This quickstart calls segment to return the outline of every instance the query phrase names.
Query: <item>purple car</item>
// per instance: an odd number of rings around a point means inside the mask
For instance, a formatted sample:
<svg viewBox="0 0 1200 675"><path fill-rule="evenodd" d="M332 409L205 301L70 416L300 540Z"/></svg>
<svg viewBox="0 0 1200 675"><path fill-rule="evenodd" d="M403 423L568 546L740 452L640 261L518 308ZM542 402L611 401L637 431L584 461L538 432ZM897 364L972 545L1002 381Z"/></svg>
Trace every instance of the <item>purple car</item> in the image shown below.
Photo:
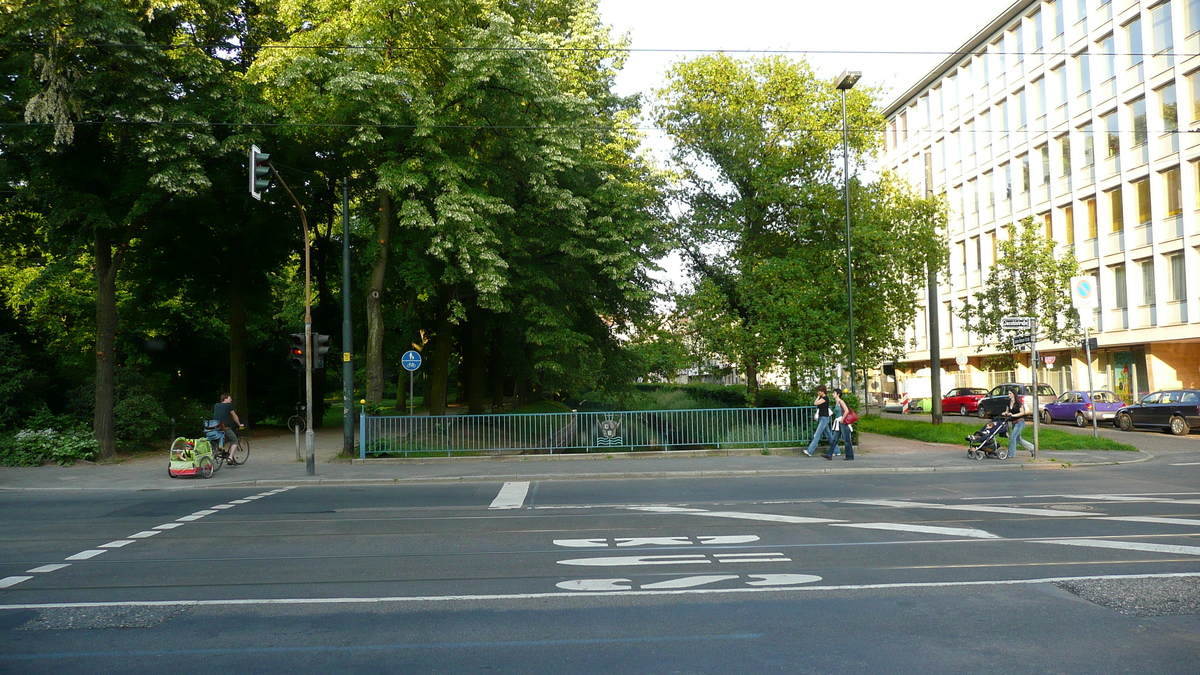
<svg viewBox="0 0 1200 675"><path fill-rule="evenodd" d="M1097 420L1101 422L1113 422L1117 412L1125 405L1115 393L1105 390L1088 391L1073 390L1064 392L1055 402L1044 405L1041 420L1044 424L1050 424L1054 421L1068 421L1073 420L1078 427L1088 426L1092 420L1093 413L1098 415Z"/></svg>

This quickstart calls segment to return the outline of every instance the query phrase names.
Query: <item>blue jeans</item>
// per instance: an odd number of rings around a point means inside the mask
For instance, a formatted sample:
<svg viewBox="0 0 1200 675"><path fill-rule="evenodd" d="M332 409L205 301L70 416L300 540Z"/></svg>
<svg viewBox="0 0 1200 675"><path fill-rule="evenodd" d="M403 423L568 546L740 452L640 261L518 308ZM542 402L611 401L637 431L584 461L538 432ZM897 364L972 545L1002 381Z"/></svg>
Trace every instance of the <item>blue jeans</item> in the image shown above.
<svg viewBox="0 0 1200 675"><path fill-rule="evenodd" d="M846 448L845 457L850 460L854 459L854 449L851 436L852 432L849 425L842 424L839 431L832 432L833 437L829 453L830 456L837 456L839 447L839 441L844 442Z"/></svg>
<svg viewBox="0 0 1200 675"><path fill-rule="evenodd" d="M807 449L807 454L811 455L824 437L829 435L832 444L832 434L829 429L831 419L828 415L824 417L819 417L817 427Z"/></svg>
<svg viewBox="0 0 1200 675"><path fill-rule="evenodd" d="M1009 432L1009 438L1008 457L1015 457L1018 443L1025 449L1032 452L1033 445L1021 438L1021 434L1026 425L1025 419L1021 418L1015 422Z"/></svg>

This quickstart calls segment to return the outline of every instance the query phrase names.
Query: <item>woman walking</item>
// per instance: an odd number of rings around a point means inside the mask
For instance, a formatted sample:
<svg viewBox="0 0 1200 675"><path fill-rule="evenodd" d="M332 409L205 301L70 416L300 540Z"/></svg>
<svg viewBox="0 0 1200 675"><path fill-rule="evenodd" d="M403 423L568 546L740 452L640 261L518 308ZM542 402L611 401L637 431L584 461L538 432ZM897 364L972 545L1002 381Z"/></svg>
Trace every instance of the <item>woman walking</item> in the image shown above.
<svg viewBox="0 0 1200 675"><path fill-rule="evenodd" d="M817 428L804 454L811 457L816 448L825 436L829 436L831 444L833 440L830 430L830 409L826 386L822 384L816 388L817 393L813 404L817 409Z"/></svg>
<svg viewBox="0 0 1200 675"><path fill-rule="evenodd" d="M854 449L851 435L852 431L851 425L843 422L844 417L851 411L848 406L841 397L842 391L836 388L831 391L838 412L833 422L832 440L829 452L823 456L828 460L840 454L838 450L839 440L844 441L846 447L845 460L854 460Z"/></svg>
<svg viewBox="0 0 1200 675"><path fill-rule="evenodd" d="M1018 443L1025 449L1032 453L1034 446L1020 436L1026 425L1025 418L1032 412L1023 409L1023 402L1013 389L1008 391L1009 403L1007 412L1013 423L1009 432L1009 444L1007 457L1015 459Z"/></svg>

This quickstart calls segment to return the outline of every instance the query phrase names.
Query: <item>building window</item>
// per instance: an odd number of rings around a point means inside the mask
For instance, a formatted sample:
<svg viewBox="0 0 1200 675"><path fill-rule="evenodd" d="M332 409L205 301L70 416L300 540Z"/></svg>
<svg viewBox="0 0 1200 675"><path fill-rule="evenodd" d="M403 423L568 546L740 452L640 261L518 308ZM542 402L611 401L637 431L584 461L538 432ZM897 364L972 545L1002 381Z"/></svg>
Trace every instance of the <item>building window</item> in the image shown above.
<svg viewBox="0 0 1200 675"><path fill-rule="evenodd" d="M1086 168L1094 165L1094 140L1093 126L1090 122L1078 128L1083 142L1083 166Z"/></svg>
<svg viewBox="0 0 1200 675"><path fill-rule="evenodd" d="M1198 32L1200 32L1200 0L1186 0L1186 30L1188 35Z"/></svg>
<svg viewBox="0 0 1200 675"><path fill-rule="evenodd" d="M1151 221L1150 187L1148 179L1143 179L1132 183L1135 191L1138 214L1138 223L1141 225L1148 225Z"/></svg>
<svg viewBox="0 0 1200 675"><path fill-rule="evenodd" d="M1173 47L1171 12L1171 2L1164 2L1150 10L1152 26L1153 48L1156 54L1161 54L1170 51Z"/></svg>
<svg viewBox="0 0 1200 675"><path fill-rule="evenodd" d="M1073 205L1067 205L1062 208L1063 219L1066 233L1066 243L1069 245L1074 245L1075 241L1074 223L1073 216Z"/></svg>
<svg viewBox="0 0 1200 675"><path fill-rule="evenodd" d="M1110 232L1114 233L1123 231L1123 200L1122 189L1119 187L1108 192L1109 202L1111 217L1111 227Z"/></svg>
<svg viewBox="0 0 1200 675"><path fill-rule="evenodd" d="M1042 220L1044 233L1047 239L1054 240L1052 220L1050 212L1046 212L1039 214L1039 218Z"/></svg>
<svg viewBox="0 0 1200 675"><path fill-rule="evenodd" d="M994 264L997 259L998 249L997 236L995 231L990 231L988 235L990 247L991 262Z"/></svg>
<svg viewBox="0 0 1200 675"><path fill-rule="evenodd" d="M1039 160L1040 158L1039 166L1038 185L1044 185L1048 184L1050 171L1049 164L1049 145L1042 145L1038 150Z"/></svg>
<svg viewBox="0 0 1200 675"><path fill-rule="evenodd" d="M1102 123L1105 130L1106 148L1106 158L1118 157L1120 152L1119 132L1117 114L1115 111L1101 117Z"/></svg>
<svg viewBox="0 0 1200 675"><path fill-rule="evenodd" d="M1005 163L1001 167L1003 171L1003 200L1009 200L1012 198L1012 169L1010 164Z"/></svg>
<svg viewBox="0 0 1200 675"><path fill-rule="evenodd" d="M966 203L969 208L970 206L970 213L977 213L979 210L979 203L976 179L971 179L967 181L967 188Z"/></svg>
<svg viewBox="0 0 1200 675"><path fill-rule="evenodd" d="M1027 125L1027 114L1025 90L1021 89L1014 94L1014 105L1017 112L1018 130L1024 130Z"/></svg>
<svg viewBox="0 0 1200 675"><path fill-rule="evenodd" d="M1178 166L1162 173L1164 181L1164 186L1166 193L1167 217L1179 216L1182 212L1182 196L1180 170Z"/></svg>
<svg viewBox="0 0 1200 675"><path fill-rule="evenodd" d="M1071 151L1071 147L1069 134L1065 134L1058 139L1060 147L1061 170L1060 175L1068 178L1071 174L1072 170Z"/></svg>
<svg viewBox="0 0 1200 675"><path fill-rule="evenodd" d="M1029 192L1031 183L1030 170L1030 161L1028 155L1023 155L1018 158L1020 164L1021 176L1021 193L1025 193Z"/></svg>
<svg viewBox="0 0 1200 675"><path fill-rule="evenodd" d="M994 192L995 187L993 183L993 176L992 172L985 172L982 177L981 184L981 193L984 198L984 206L991 208L994 204Z"/></svg>
<svg viewBox="0 0 1200 675"><path fill-rule="evenodd" d="M1125 25L1129 57L1129 68L1139 65L1143 62L1143 49L1141 31L1141 23L1140 18L1137 18Z"/></svg>
<svg viewBox="0 0 1200 675"><path fill-rule="evenodd" d="M1080 95L1086 94L1091 91L1090 80L1090 56L1086 50L1075 56L1079 77L1079 91Z"/></svg>
<svg viewBox="0 0 1200 675"><path fill-rule="evenodd" d="M1153 260L1147 260L1139 263L1141 269L1142 283L1142 305L1148 306L1156 304L1156 296L1155 273Z"/></svg>
<svg viewBox="0 0 1200 675"><path fill-rule="evenodd" d="M1100 76L1101 82L1107 82L1115 77L1115 40L1112 34L1110 34L1099 41Z"/></svg>
<svg viewBox="0 0 1200 675"><path fill-rule="evenodd" d="M1045 116L1047 111L1046 82L1046 78L1042 77L1033 82L1034 101L1032 101L1034 118L1039 119Z"/></svg>
<svg viewBox="0 0 1200 675"><path fill-rule="evenodd" d="M1177 103L1175 85L1172 83L1161 88L1158 91L1163 128L1164 133L1175 133L1178 129L1178 107Z"/></svg>
<svg viewBox="0 0 1200 675"><path fill-rule="evenodd" d="M1065 0L1059 0L1058 2L1047 2L1047 9L1053 17L1054 35L1056 37L1061 36L1064 32L1064 8Z"/></svg>
<svg viewBox="0 0 1200 675"><path fill-rule="evenodd" d="M1193 123L1200 122L1200 70L1198 70L1188 75L1189 87L1191 91L1192 99L1192 112L1191 119Z"/></svg>
<svg viewBox="0 0 1200 675"><path fill-rule="evenodd" d="M1096 239L1098 236L1098 228L1097 205L1095 197L1090 197L1083 200L1086 207L1088 231L1088 239Z"/></svg>
<svg viewBox="0 0 1200 675"><path fill-rule="evenodd" d="M1126 271L1124 263L1113 267L1113 273L1115 292L1115 307L1119 309L1128 309L1128 301Z"/></svg>
<svg viewBox="0 0 1200 675"><path fill-rule="evenodd" d="M1146 106L1144 98L1138 98L1130 104L1133 120L1133 146L1138 147L1146 143L1147 139L1147 127Z"/></svg>
<svg viewBox="0 0 1200 675"><path fill-rule="evenodd" d="M1185 262L1183 253L1177 253L1167 257L1169 273L1170 273L1170 301L1175 302L1187 301L1187 292Z"/></svg>
<svg viewBox="0 0 1200 675"><path fill-rule="evenodd" d="M1044 47L1044 39L1043 16L1041 11L1036 11L1029 17L1033 28L1034 52L1037 53L1042 51Z"/></svg>
<svg viewBox="0 0 1200 675"><path fill-rule="evenodd" d="M1069 100L1066 68L1064 65L1050 71L1058 91L1054 92L1056 108L1061 108Z"/></svg>

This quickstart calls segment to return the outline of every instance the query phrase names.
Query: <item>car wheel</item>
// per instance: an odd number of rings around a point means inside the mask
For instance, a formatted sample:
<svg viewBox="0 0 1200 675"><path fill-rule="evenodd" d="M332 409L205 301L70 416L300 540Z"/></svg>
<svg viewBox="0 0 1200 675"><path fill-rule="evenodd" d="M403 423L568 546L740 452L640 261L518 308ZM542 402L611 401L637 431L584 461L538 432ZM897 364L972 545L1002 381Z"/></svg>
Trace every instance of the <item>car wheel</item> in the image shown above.
<svg viewBox="0 0 1200 675"><path fill-rule="evenodd" d="M1043 424L1048 425L1052 425L1053 419L1048 411L1043 410L1041 414L1041 420Z"/></svg>
<svg viewBox="0 0 1200 675"><path fill-rule="evenodd" d="M1132 420L1128 414L1119 414L1116 419L1116 426L1123 431L1132 431L1133 427Z"/></svg>
<svg viewBox="0 0 1200 675"><path fill-rule="evenodd" d="M1087 421L1081 412L1077 412L1075 416L1075 422L1076 426L1082 428L1087 426Z"/></svg>
<svg viewBox="0 0 1200 675"><path fill-rule="evenodd" d="M964 404L960 406L959 414L964 417L968 415L968 410L967 406Z"/></svg>
<svg viewBox="0 0 1200 675"><path fill-rule="evenodd" d="M977 415L980 419L986 419L986 415L983 407L979 406L976 411Z"/></svg>
<svg viewBox="0 0 1200 675"><path fill-rule="evenodd" d="M1186 436L1190 431L1189 426L1184 418L1180 416L1173 416L1170 421L1170 429L1171 433L1177 436Z"/></svg>

